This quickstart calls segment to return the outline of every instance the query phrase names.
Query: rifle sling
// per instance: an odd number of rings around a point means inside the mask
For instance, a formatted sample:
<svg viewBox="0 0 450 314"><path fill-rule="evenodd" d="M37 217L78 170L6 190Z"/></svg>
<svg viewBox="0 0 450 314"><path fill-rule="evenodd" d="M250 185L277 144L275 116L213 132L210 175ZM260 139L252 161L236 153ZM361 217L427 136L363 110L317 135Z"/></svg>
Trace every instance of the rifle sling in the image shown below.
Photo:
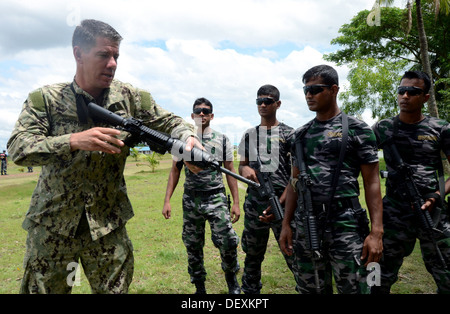
<svg viewBox="0 0 450 314"><path fill-rule="evenodd" d="M348 121L348 117L346 113L342 111L342 141L341 146L338 163L336 167L334 174L333 172L333 177L331 185L331 191L328 203L329 204L328 209L331 206L337 186L338 180L342 165L345 155L348 138L348 128L349 130ZM304 161L303 150L301 156L297 156L298 160L298 164L303 163ZM309 124L302 133L299 140L300 141L312 123Z"/></svg>

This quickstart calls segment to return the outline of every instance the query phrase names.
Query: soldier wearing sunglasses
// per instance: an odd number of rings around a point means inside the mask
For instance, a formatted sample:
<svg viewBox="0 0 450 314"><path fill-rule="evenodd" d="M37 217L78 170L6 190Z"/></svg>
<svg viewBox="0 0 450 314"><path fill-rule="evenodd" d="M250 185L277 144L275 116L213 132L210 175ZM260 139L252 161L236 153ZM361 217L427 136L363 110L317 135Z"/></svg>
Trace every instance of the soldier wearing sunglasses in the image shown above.
<svg viewBox="0 0 450 314"><path fill-rule="evenodd" d="M309 69L303 76L305 98L309 109L316 113L316 118L295 131L292 146L293 168L291 182L287 190L285 213L280 241L280 245L285 254L294 255L294 272L298 291L303 294L313 293L326 294L333 294L332 279L333 274L338 293L353 294L369 293L368 287L365 283L366 273L366 265L371 262L378 262L381 256L383 227L382 222L382 206L375 135L367 124L343 113L337 105L338 83L338 74L333 68L326 65L321 65ZM319 245L317 257L313 253L308 240L309 233L305 232L306 224L304 217L309 216L304 205L297 202L301 192L296 181L300 173L297 152L297 142L301 142L303 149L298 149L305 164L306 172L311 181L310 188L312 203L308 209L317 221L317 236ZM370 215L372 228L369 234L366 210L361 207L359 200L360 193L358 179L361 172L363 180L366 201ZM293 219L298 233L293 233L290 226ZM347 120L348 128L344 126Z"/></svg>
<svg viewBox="0 0 450 314"><path fill-rule="evenodd" d="M240 288L235 274L240 268L237 256L237 247L240 239L231 225L240 219L239 196L237 182L233 177L226 175L227 182L233 199L231 217L221 173L216 170L206 169L196 173L185 167L185 179L183 199L183 227L182 238L188 254L188 270L192 282L196 287L196 294L206 294L205 286L206 274L203 259L203 249L205 241L205 222L209 221L211 229L211 237L215 246L219 249L222 261L222 268L224 272L230 294L240 294ZM209 124L214 117L212 102L204 98L199 98L194 103L191 117L195 122L198 136L206 150L218 160L223 162L224 167L231 171L236 172L234 168L232 147L230 142L226 136L212 129ZM171 210L170 199L178 183L183 163L182 161L174 161L169 176L163 210L163 215L168 220L171 216Z"/></svg>
<svg viewBox="0 0 450 314"><path fill-rule="evenodd" d="M268 172L275 191L283 207L285 199L285 189L289 182L290 166L289 148L290 134L293 128L277 120L276 114L281 105L279 89L271 85L264 85L257 92L256 104L261 120L261 124L246 131L239 146L239 153L241 157L239 171L241 175L258 183L256 173L258 166L256 157L251 154L258 154L263 165L260 170ZM259 294L262 288L261 277L261 267L267 247L271 228L277 241L281 231L281 220L275 221L274 216L268 211L269 199L260 196L258 191L249 186L243 207L245 212L244 223L244 230L242 236L242 248L246 254L244 271L242 278L242 290L247 294ZM289 270L292 268L292 257L284 255Z"/></svg>
<svg viewBox="0 0 450 314"><path fill-rule="evenodd" d="M408 71L403 76L397 90L398 96L399 115L379 121L373 126L379 147L383 149L388 173L386 184L386 194L383 200L383 218L385 233L383 241L385 250L381 265L381 286L373 290L378 293L389 293L392 285L397 281L399 271L405 257L409 256L414 248L417 239L419 239L423 258L426 268L433 277L437 285L437 293L450 293L450 224L447 211L441 205L446 196L441 195L450 193L450 178L445 183L440 170L442 166L441 150L450 161L450 124L444 120L423 115L423 106L429 100L430 79L424 72L414 71ZM411 169L412 177L422 198L422 210L429 211L436 231L431 234L422 230L410 203L400 196L402 192L398 188L401 184L394 175L396 160L392 155L390 147L391 143L397 148L398 153L405 164ZM443 257L438 256L437 246ZM443 265L446 264L446 270Z"/></svg>

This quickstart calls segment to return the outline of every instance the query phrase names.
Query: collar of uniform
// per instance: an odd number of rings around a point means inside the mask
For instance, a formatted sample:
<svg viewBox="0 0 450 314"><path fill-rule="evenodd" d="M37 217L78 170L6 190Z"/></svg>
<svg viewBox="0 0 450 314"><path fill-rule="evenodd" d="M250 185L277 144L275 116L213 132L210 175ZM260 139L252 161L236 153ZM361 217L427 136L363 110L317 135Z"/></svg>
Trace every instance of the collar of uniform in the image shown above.
<svg viewBox="0 0 450 314"><path fill-rule="evenodd" d="M73 82L73 84L75 91L77 94L81 94L87 98L87 99L96 103L96 101L93 96L88 93L85 91L79 86L74 77ZM110 92L110 88L105 88L102 95L102 102L98 105L104 106L108 98L108 96Z"/></svg>

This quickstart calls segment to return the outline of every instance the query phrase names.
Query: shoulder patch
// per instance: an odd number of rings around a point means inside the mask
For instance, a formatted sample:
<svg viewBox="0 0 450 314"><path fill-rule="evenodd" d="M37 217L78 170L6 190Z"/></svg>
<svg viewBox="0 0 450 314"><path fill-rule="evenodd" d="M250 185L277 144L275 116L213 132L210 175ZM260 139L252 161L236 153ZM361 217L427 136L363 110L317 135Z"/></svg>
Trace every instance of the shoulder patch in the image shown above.
<svg viewBox="0 0 450 314"><path fill-rule="evenodd" d="M149 92L144 91L140 90L139 92L141 97L141 104L142 108L146 110L150 110L151 106L151 97Z"/></svg>
<svg viewBox="0 0 450 314"><path fill-rule="evenodd" d="M41 111L45 111L45 103L41 88L36 90L30 93L29 97L33 104L33 106Z"/></svg>

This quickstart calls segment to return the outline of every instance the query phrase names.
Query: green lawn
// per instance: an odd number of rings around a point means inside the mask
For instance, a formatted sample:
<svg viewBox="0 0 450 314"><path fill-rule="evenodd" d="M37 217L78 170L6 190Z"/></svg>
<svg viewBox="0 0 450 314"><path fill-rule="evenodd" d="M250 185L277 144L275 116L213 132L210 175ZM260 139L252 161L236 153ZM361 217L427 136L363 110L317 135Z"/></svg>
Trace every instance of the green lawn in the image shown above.
<svg viewBox="0 0 450 314"><path fill-rule="evenodd" d="M180 178L179 185L172 198L172 219L166 220L161 214L171 159L165 156L153 174L148 167L137 167L133 159L129 158L125 173L129 195L136 216L128 222L128 231L134 247L135 261L134 279L129 293L138 294L183 294L196 292L187 272L187 255L181 238L182 220L181 198L184 175ZM0 176L0 197L2 208L0 215L0 294L14 294L18 293L23 271L22 261L25 250L26 232L20 227L28 207L31 194L36 184L40 170L38 166L33 173L26 173L26 168L19 167L10 162L7 176ZM271 294L295 294L295 282L282 257L275 240L272 235L263 265L262 293ZM417 246L412 255L406 259L398 282L393 288L393 293L401 294L424 293L435 293L435 285L430 275L426 272ZM220 255L210 239L210 232L208 228L205 250L205 266L208 273L206 286L208 293L227 294L227 287L220 265ZM83 274L79 285L74 287L73 293L90 293L90 288ZM238 235L242 234L244 212L241 209L241 219L234 225ZM242 269L245 255L239 246L239 261ZM245 194L244 185L240 192L240 202L242 207ZM242 270L237 278L241 283Z"/></svg>

